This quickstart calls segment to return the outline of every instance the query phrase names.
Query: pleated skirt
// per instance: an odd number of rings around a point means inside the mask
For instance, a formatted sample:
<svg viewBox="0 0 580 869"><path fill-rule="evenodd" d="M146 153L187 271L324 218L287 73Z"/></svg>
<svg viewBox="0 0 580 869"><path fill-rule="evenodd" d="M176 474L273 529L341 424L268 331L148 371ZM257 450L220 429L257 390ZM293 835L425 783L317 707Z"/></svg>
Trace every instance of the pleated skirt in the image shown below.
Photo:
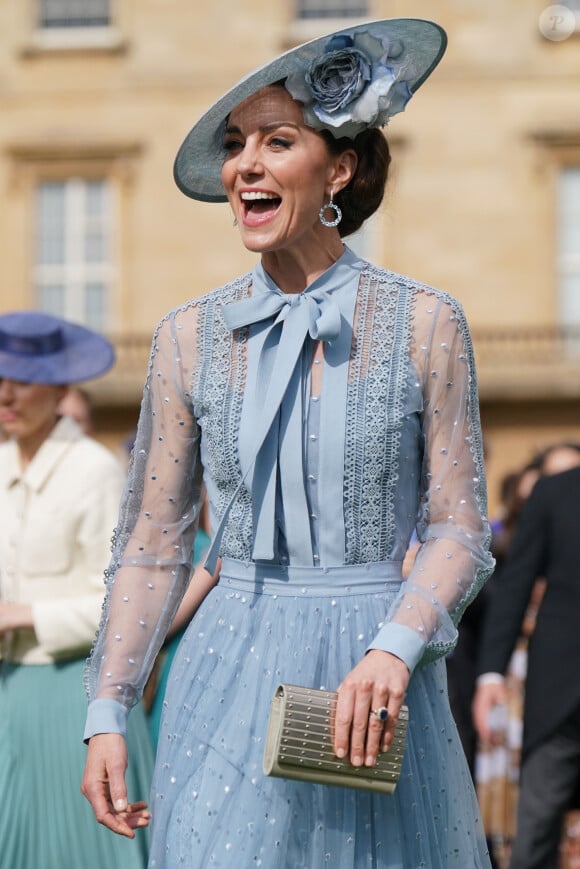
<svg viewBox="0 0 580 869"><path fill-rule="evenodd" d="M471 778L448 703L444 662L440 661L417 668L410 682L406 699L410 712L408 742L401 779L394 796L267 777L262 773L262 759L270 702L279 682L334 689L364 654L401 583L391 564L322 569L265 570L233 561L225 561L218 586L211 592L189 626L173 662L167 688L151 799L153 824L150 866L156 869L250 869L420 869L489 869L490 865Z"/></svg>
<svg viewBox="0 0 580 869"><path fill-rule="evenodd" d="M134 841L119 837L98 824L89 804L79 791L86 755L86 747L82 741L86 709L83 681L84 658L62 664L32 666L0 662L0 869L143 869L147 864L149 845L149 831L138 831ZM153 751L143 711L139 706L131 716L128 744L130 763L127 777L130 800L147 799L153 770Z"/></svg>

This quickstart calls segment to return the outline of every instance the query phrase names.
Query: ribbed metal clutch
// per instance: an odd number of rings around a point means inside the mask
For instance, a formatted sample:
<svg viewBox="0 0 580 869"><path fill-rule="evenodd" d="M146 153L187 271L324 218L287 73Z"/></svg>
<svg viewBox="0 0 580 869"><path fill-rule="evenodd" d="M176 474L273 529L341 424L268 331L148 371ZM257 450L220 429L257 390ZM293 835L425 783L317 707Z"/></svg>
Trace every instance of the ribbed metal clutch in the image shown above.
<svg viewBox="0 0 580 869"><path fill-rule="evenodd" d="M353 767L347 759L338 759L334 753L332 743L337 696L336 692L279 684L272 701L263 760L263 770L266 775L340 786L392 793L395 789L400 776L405 748L409 713L406 706L401 707L393 741L388 752L379 754L375 767Z"/></svg>

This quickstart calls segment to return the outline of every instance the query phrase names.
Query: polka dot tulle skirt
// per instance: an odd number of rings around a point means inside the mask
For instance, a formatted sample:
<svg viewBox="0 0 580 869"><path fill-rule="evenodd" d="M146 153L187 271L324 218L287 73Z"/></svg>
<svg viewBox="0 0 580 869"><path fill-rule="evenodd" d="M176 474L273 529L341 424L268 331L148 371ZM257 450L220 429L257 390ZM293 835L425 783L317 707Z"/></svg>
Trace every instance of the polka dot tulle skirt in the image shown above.
<svg viewBox="0 0 580 869"><path fill-rule="evenodd" d="M393 796L267 777L262 771L262 755L271 699L279 681L334 689L363 655L377 628L377 620L397 592L397 585L372 576L337 581L332 569L326 581L310 583L306 570L297 582L255 582L234 569L224 576L194 617L176 655L168 683L152 796L153 840L150 867L168 869L185 866L189 869L248 869L255 866L271 869L420 869L489 869L490 865L471 779L448 704L444 662L438 661L416 668L406 698L410 713L407 748L400 782Z"/></svg>

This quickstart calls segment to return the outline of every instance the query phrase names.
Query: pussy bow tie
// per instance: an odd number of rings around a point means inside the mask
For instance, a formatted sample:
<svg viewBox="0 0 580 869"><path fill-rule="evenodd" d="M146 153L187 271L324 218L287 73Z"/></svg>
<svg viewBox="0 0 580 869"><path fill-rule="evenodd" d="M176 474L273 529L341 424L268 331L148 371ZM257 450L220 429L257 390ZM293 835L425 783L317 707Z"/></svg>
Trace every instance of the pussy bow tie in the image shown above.
<svg viewBox="0 0 580 869"><path fill-rule="evenodd" d="M303 419L303 398L305 394L305 379L311 360L305 358L306 338L331 342L339 336L341 328L341 310L333 296L337 289L353 278L352 268L345 269L345 256L300 294L288 294L281 292L260 265L254 270L252 296L223 306L222 313L227 326L232 330L274 318L265 337L258 363L256 395L263 398L257 421L256 435L247 469L224 513L208 554L206 569L214 572L222 534L232 505L259 457L259 473L254 471L251 486L254 515L254 542L252 556L254 560L270 560L274 558L276 510L276 487L278 478L283 502L292 508L284 511L284 529L290 562L305 565L312 564L313 557L307 500L304 484L304 464L301 446L304 438ZM290 448L280 450L281 436ZM338 274L333 275L339 262L342 266Z"/></svg>

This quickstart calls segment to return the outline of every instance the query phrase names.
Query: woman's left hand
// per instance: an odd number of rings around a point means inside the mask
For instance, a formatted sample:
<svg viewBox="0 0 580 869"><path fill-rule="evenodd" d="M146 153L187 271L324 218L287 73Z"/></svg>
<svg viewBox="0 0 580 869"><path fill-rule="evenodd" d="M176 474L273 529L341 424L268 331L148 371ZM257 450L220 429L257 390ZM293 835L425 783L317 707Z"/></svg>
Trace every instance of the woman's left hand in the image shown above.
<svg viewBox="0 0 580 869"><path fill-rule="evenodd" d="M379 752L387 751L393 739L395 727L410 677L409 670L403 661L390 653L372 649L347 676L338 688L338 700L336 709L334 751L339 758L347 757L354 766L374 766ZM371 712L385 706L389 714L384 722Z"/></svg>
<svg viewBox="0 0 580 869"><path fill-rule="evenodd" d="M22 604L0 601L0 638L9 631L24 628L33 628L32 607L28 604Z"/></svg>

